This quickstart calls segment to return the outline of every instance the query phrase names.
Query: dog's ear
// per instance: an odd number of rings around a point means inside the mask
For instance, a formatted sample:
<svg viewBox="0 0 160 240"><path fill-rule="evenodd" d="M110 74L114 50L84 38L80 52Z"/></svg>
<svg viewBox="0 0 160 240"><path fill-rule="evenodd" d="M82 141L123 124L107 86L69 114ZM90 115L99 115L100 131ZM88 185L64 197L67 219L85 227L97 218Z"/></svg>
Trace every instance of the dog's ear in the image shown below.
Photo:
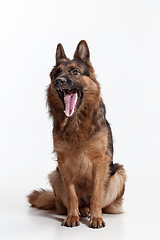
<svg viewBox="0 0 160 240"><path fill-rule="evenodd" d="M86 41L85 40L81 40L77 46L74 56L74 58L79 58L83 61L86 62L90 60L90 54L88 46Z"/></svg>
<svg viewBox="0 0 160 240"><path fill-rule="evenodd" d="M64 59L68 59L67 58L65 54L64 49L61 43L60 42L57 46L56 55L56 63L57 65L60 61L60 60Z"/></svg>

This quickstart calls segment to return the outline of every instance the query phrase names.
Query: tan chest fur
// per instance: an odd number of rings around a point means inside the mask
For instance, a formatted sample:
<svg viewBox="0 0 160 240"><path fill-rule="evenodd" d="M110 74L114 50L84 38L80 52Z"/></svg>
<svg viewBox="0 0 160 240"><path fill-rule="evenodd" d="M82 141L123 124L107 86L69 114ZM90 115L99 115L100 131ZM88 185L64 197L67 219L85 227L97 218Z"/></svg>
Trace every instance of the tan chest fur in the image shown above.
<svg viewBox="0 0 160 240"><path fill-rule="evenodd" d="M92 171L93 165L96 160L97 163L101 159L105 160L107 145L107 134L105 128L104 131L97 134L87 142L83 142L76 144L76 140L73 144L70 141L69 143L65 141L64 142L57 136L54 137L54 143L55 151L57 154L58 160L58 164L60 168L61 171L63 171L63 175L65 178L74 180L75 183L90 182L91 182L92 178Z"/></svg>

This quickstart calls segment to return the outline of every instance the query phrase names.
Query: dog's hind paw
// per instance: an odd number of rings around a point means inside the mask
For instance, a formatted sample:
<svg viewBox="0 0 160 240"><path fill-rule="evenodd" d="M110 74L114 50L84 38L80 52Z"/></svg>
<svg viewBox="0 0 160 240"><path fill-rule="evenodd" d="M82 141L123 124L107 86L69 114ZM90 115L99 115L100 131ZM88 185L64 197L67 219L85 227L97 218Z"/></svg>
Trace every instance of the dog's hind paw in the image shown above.
<svg viewBox="0 0 160 240"><path fill-rule="evenodd" d="M79 212L80 210L80 216L83 217L90 217L90 209L87 207L82 207L84 208L80 208Z"/></svg>

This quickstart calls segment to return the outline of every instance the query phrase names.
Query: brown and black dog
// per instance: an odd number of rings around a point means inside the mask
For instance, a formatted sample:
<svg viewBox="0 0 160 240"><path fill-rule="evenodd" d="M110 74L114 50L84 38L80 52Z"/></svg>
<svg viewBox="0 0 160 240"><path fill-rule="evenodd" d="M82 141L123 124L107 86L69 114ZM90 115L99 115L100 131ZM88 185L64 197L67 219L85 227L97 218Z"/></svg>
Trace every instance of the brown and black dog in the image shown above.
<svg viewBox="0 0 160 240"><path fill-rule="evenodd" d="M105 223L102 217L102 212L117 214L122 212L122 197L125 187L126 176L123 166L118 164L113 164L113 148L111 128L106 118L105 107L100 94L100 87L96 79L93 67L90 61L90 54L86 41L81 40L76 49L73 60L69 60L66 56L62 45L58 43L56 54L56 65L50 73L51 81L47 93L47 98L50 114L54 121L53 133L54 151L57 153L58 165L57 169L50 174L49 178L53 191L34 191L28 197L30 203L35 207L43 209L56 209L57 213L62 214L67 212L67 216L62 225L69 227L79 226L79 216L90 216L90 220L89 227L96 228L104 227Z"/></svg>

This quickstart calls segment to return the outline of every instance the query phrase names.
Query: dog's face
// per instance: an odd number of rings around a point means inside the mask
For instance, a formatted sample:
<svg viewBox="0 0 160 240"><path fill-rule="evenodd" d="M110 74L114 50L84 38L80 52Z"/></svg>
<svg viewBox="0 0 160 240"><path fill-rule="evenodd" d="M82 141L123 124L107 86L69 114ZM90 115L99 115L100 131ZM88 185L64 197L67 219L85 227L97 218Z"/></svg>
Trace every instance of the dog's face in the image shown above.
<svg viewBox="0 0 160 240"><path fill-rule="evenodd" d="M67 117L73 116L80 107L85 105L85 98L90 95L90 98L99 94L99 86L95 78L94 71L89 59L90 55L87 43L83 39L78 45L76 50L74 56L73 60L69 60L66 56L62 45L58 43L56 54L56 65L53 69L50 74L51 79L51 83L54 89L57 94L57 96L63 104L64 108L64 112Z"/></svg>

